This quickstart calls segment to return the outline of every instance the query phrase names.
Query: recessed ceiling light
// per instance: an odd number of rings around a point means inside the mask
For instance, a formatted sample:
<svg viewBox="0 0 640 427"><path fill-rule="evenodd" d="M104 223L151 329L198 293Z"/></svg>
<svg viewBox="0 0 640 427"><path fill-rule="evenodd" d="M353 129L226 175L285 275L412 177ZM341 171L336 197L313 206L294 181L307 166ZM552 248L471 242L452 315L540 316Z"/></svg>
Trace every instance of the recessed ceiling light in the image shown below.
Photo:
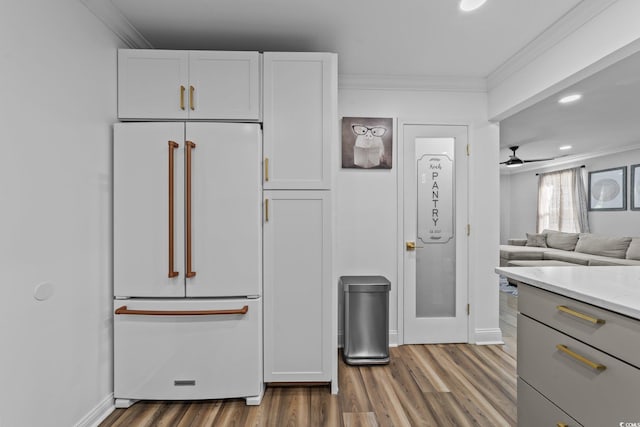
<svg viewBox="0 0 640 427"><path fill-rule="evenodd" d="M582 98L582 96L583 95L575 93L577 94L571 94L563 97L558 100L559 103L564 104L575 102Z"/></svg>
<svg viewBox="0 0 640 427"><path fill-rule="evenodd" d="M561 146L560 145L559 150L569 150L573 147L570 145L563 145L565 146Z"/></svg>
<svg viewBox="0 0 640 427"><path fill-rule="evenodd" d="M487 0L461 0L459 4L460 11L461 10L466 12L471 11L472 11L482 6L486 1Z"/></svg>

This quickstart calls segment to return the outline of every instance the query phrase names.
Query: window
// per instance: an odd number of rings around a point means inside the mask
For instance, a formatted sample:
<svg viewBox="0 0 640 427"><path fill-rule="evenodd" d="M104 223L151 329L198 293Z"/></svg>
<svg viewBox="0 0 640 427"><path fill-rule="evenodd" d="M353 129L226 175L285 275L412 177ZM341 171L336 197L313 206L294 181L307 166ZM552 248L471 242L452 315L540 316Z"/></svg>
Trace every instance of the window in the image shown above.
<svg viewBox="0 0 640 427"><path fill-rule="evenodd" d="M543 174L539 174L538 194L537 231L541 232L546 229L568 232L589 232L587 212L587 200L585 188L585 175L582 168L574 168L565 170Z"/></svg>

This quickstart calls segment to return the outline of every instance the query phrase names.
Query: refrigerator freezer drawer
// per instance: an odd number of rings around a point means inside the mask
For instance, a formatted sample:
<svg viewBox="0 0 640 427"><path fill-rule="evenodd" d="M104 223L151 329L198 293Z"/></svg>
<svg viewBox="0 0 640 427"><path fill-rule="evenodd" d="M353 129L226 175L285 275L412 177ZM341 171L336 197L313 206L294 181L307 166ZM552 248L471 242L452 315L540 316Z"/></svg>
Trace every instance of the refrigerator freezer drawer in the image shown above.
<svg viewBox="0 0 640 427"><path fill-rule="evenodd" d="M262 386L262 299L240 299L218 300L156 300L134 299L114 301L114 398L121 399L175 400L192 399L211 399L256 396L260 394ZM228 312L244 311L246 305L246 314L220 314Z"/></svg>

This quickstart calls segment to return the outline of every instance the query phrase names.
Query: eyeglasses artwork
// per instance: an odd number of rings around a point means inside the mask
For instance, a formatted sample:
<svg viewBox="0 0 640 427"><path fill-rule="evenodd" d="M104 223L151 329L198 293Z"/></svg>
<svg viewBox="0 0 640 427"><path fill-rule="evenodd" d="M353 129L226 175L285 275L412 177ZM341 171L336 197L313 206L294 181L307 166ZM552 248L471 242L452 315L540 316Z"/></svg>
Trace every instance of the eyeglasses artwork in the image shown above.
<svg viewBox="0 0 640 427"><path fill-rule="evenodd" d="M342 117L342 139L341 143L342 153L342 168L365 169L392 169L394 127L393 118L375 117L346 117Z"/></svg>
<svg viewBox="0 0 640 427"><path fill-rule="evenodd" d="M373 136L381 137L386 133L387 129L383 127L370 127L364 126L357 124L352 124L352 128L353 132L357 135L366 135L368 131Z"/></svg>

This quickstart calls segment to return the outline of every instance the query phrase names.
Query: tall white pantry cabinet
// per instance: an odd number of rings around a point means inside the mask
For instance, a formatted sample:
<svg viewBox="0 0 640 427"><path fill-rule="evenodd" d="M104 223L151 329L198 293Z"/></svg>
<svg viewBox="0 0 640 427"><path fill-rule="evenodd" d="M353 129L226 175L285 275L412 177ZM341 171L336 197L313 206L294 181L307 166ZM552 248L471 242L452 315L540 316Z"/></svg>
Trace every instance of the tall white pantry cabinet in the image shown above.
<svg viewBox="0 0 640 427"><path fill-rule="evenodd" d="M332 391L337 393L337 338L336 285L332 283L331 252L331 180L330 151L337 138L337 62L335 54L301 53L264 53L264 176L265 218L264 227L264 374L266 382L332 382Z"/></svg>
<svg viewBox="0 0 640 427"><path fill-rule="evenodd" d="M325 53L278 53L120 49L118 53L118 115L121 120L142 122L117 124L114 133L114 281L115 309L124 304L147 315L154 304L182 313L189 309L223 316L163 316L135 316L125 310L114 316L115 396L128 399L173 399L247 397L247 403L260 403L262 383L329 382L337 393L337 286L332 283L331 194L330 150L337 141L337 55ZM162 334L169 325L171 334Z"/></svg>

